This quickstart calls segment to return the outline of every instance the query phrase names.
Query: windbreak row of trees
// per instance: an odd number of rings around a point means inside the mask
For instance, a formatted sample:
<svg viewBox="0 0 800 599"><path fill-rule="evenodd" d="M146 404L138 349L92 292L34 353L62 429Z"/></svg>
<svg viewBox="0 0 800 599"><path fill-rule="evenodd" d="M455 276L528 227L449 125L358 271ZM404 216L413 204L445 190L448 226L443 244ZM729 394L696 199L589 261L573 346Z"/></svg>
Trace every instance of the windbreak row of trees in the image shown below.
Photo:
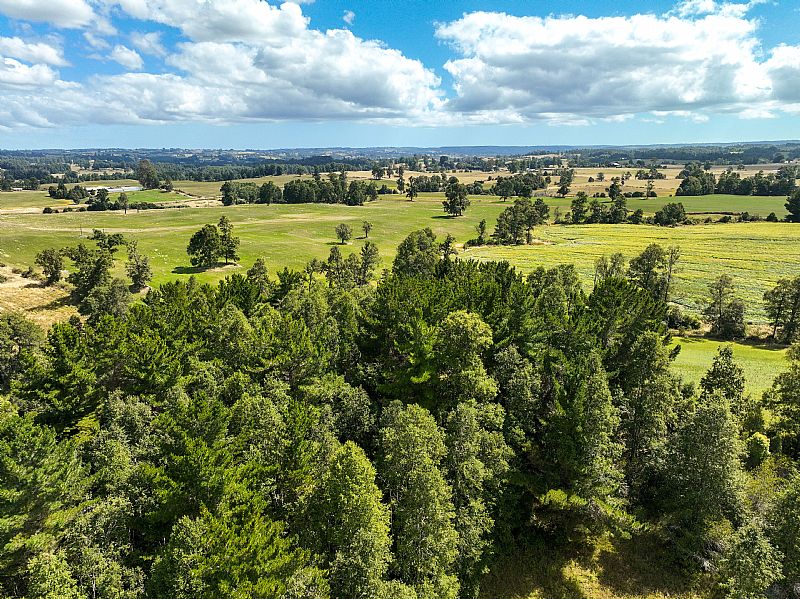
<svg viewBox="0 0 800 599"><path fill-rule="evenodd" d="M718 181L714 174L706 170L700 164L690 164L679 175L682 179L675 195L691 196L704 195L715 193L741 195L773 196L790 195L797 189L796 180L800 174L796 166L782 166L774 173L765 174L761 171L750 177L742 177L740 173L730 169L720 175Z"/></svg>
<svg viewBox="0 0 800 599"><path fill-rule="evenodd" d="M361 205L365 202L377 199L379 190L373 181L354 180L348 183L346 171L338 173L330 173L326 181L320 177L308 180L297 179L287 182L282 188L270 181L260 185L248 182L225 182L221 188L223 205L244 204L248 203L265 204L336 203L348 205Z"/></svg>
<svg viewBox="0 0 800 599"><path fill-rule="evenodd" d="M0 317L0 385L0 590L7 597L166 597L474 598L498 554L512 553L532 543L561 549L585 547L599 538L650 534L674 570L735 598L787 591L800 581L800 479L795 468L800 454L800 351L792 349L789 368L762 399L746 395L742 371L728 348L722 350L697 388L681 381L669 366L675 356L666 327L665 268L649 269L644 258L628 274L605 269L590 292L581 287L575 267L540 268L524 276L503 262L477 263L453 258L451 242L422 229L403 240L391 267L374 286L358 274L368 256L343 257L335 245L321 277L318 262L301 271L282 270L273 280L260 260L245 274L233 274L214 286L191 280L163 285L123 312L56 324L44 336L18 315ZM119 246L116 238L98 235L98 252Z"/></svg>

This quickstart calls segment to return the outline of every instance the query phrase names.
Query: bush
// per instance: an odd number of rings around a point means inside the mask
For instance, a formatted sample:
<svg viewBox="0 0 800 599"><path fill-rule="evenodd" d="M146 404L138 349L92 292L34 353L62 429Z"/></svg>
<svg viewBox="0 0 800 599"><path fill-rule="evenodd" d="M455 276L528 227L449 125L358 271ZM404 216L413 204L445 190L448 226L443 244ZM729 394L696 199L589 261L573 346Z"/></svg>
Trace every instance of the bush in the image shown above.
<svg viewBox="0 0 800 599"><path fill-rule="evenodd" d="M779 220L775 212L771 212L766 218L767 223L768 222L779 222Z"/></svg>
<svg viewBox="0 0 800 599"><path fill-rule="evenodd" d="M43 209L43 213L45 214L49 214L58 213L58 210L55 209L51 207L48 206Z"/></svg>
<svg viewBox="0 0 800 599"><path fill-rule="evenodd" d="M746 442L747 458L747 466L752 469L759 467L770 455L770 439L761 433L757 432L749 437Z"/></svg>

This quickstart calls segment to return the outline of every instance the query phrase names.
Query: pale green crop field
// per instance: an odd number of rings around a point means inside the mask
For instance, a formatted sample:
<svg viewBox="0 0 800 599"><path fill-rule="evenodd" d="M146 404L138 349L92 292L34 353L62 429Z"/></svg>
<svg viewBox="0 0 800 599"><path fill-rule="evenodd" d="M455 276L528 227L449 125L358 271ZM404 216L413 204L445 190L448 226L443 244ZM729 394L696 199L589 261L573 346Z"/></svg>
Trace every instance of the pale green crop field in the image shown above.
<svg viewBox="0 0 800 599"><path fill-rule="evenodd" d="M593 280L594 264L598 257L620 251L629 260L637 255L649 244L656 243L666 246L679 245L682 253L675 278L675 284L672 299L695 312L701 310L705 301L708 283L723 274L734 277L736 294L744 300L747 308L746 317L753 322L764 322L761 296L781 277L800 276L800 226L788 223L732 223L675 227L671 228L640 225L594 225L546 226L537 228L534 234L541 242L527 246L488 246L466 250L463 256L486 260L505 260L526 272L539 266L550 267L564 263L574 263L583 281L588 284Z"/></svg>

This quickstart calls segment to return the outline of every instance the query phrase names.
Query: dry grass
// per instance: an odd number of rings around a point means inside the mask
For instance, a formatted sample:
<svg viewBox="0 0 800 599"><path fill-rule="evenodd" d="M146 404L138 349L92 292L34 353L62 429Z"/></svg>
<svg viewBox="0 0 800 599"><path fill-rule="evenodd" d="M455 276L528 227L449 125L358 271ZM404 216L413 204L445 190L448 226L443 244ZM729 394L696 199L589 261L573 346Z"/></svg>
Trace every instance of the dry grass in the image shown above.
<svg viewBox="0 0 800 599"><path fill-rule="evenodd" d="M53 323L66 320L71 316L77 314L75 307L68 304L69 293L65 287L59 286L46 287L34 280L26 279L17 274L12 273L10 268L2 267L0 273L9 279L5 282L0 284L0 312L13 311L20 311L44 329L48 329Z"/></svg>

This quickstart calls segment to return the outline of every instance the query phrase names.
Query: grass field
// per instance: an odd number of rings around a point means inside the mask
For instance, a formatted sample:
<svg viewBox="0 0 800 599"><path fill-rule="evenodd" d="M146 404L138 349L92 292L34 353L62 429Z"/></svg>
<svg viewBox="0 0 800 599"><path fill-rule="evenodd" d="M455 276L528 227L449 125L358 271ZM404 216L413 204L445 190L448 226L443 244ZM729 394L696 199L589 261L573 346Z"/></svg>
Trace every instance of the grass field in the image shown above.
<svg viewBox="0 0 800 599"><path fill-rule="evenodd" d="M650 243L679 246L682 252L673 295L675 301L695 311L701 310L706 297L708 283L723 273L734 277L737 294L746 302L746 317L753 322L764 322L761 297L780 277L800 276L800 227L787 223L737 223L688 226L674 228L628 225L541 226L534 232L542 243L528 246L487 246L468 250L464 256L490 260L507 260L524 271L540 266L550 267L562 263L574 263L585 283L592 280L595 260L600 256L620 251L629 259L637 255Z"/></svg>
<svg viewBox="0 0 800 599"><path fill-rule="evenodd" d="M325 259L335 241L334 228L340 221L350 224L357 238L363 220L373 222L372 240L377 243L385 264L389 265L397 244L412 230L430 226L439 237L451 233L460 244L475 236L475 225L485 217L491 230L500 211L507 205L492 196L475 197L464 218L446 218L441 210L441 194L424 194L412 204L399 196L385 196L360 208L335 205L253 205L144 211L52 214L7 213L0 215L0 259L12 266L28 267L40 249L78 244L94 227L123 234L139 241L140 249L151 257L157 283L191 273L212 281L226 274L218 269L202 272L189 268L185 248L191 234L203 224L217 221L222 214L229 215L241 240L241 265L247 267L258 257L264 257L272 270L301 267L313 257ZM695 310L701 307L708 281L726 272L736 279L739 292L748 304L748 319L762 321L761 296L779 277L800 275L800 247L797 243L800 229L788 223L744 223L671 228L625 225L544 226L534 232L541 241L538 245L509 247L488 246L465 251L464 257L507 260L524 271L537 267L574 262L585 282L591 282L595 259L619 250L630 259L651 243L680 246L683 253L676 279L675 300ZM128 194L131 201L146 197L150 201L182 197L150 190ZM353 239L343 252L359 250L364 239ZM709 202L725 202L726 198L712 197ZM550 203L558 205L565 200L553 198Z"/></svg>
<svg viewBox="0 0 800 599"><path fill-rule="evenodd" d="M680 344L681 350L674 363L674 368L686 381L697 384L710 367L719 348L731 344L735 361L743 368L746 382L746 392L758 398L770 387L776 375L787 368L786 348L767 344L739 343L728 343L696 337L676 337L673 343Z"/></svg>

